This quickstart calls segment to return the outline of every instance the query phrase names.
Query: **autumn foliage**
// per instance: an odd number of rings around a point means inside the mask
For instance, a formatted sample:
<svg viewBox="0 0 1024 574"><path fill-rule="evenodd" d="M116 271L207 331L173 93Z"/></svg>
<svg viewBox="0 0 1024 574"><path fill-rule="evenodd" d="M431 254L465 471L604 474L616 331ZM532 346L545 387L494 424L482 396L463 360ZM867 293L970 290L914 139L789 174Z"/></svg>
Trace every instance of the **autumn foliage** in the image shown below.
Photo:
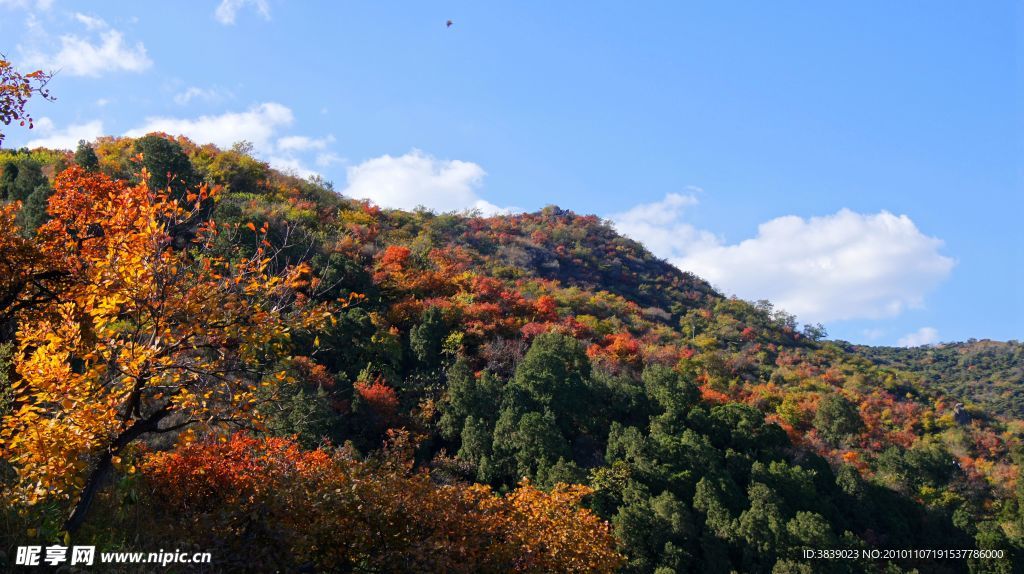
<svg viewBox="0 0 1024 574"><path fill-rule="evenodd" d="M13 65L0 54L0 123L7 125L16 122L21 126L33 127L33 121L30 114L26 110L26 104L33 95L38 95L45 99L52 99L46 87L51 75L39 70L28 73L19 72ZM4 134L0 131L0 145L4 139Z"/></svg>
<svg viewBox="0 0 1024 574"><path fill-rule="evenodd" d="M599 219L556 208L498 217L389 210L335 194L327 183L281 175L240 148L224 151L160 133L140 138L103 138L94 145L95 158L64 170L72 155L46 151L0 154L0 166L46 166L56 176L32 194L47 213L23 228L25 188L0 207L0 510L2 540L19 545L28 532L47 545L69 535L131 546L174 543L214 551L220 569L246 571L254 562L284 571L366 571L534 572L807 571L797 559L800 548L1001 548L1024 553L1024 484L1019 477L1024 423L981 405L1016 405L1014 381L933 385L955 357L963 373L1016 373L1014 344L921 352L903 361L898 349L868 351L823 338L771 304L723 297L705 282L658 259ZM937 571L948 564L898 559L877 564L879 569ZM163 178L153 178L139 165L152 165Z"/></svg>
<svg viewBox="0 0 1024 574"><path fill-rule="evenodd" d="M196 443L171 452L148 455L141 467L150 503L165 517L163 535L219 546L250 563L288 569L307 563L332 571L356 569L374 572L613 572L622 563L608 526L579 504L590 492L589 488L563 485L545 493L525 482L503 498L484 486L435 485L426 473L411 471L405 439L399 434L382 454L364 461L347 449L304 451L288 439L261 439L236 434L227 441Z"/></svg>
<svg viewBox="0 0 1024 574"><path fill-rule="evenodd" d="M151 190L143 183L131 185L73 167L58 176L48 210L52 219L37 231L37 257L66 276L59 300L44 311L24 316L18 331L18 379L13 385L16 408L0 432L4 454L17 470L22 481L7 493L11 499L31 504L42 498L58 497L77 502L85 500L119 452L144 433L161 433L190 427L249 423L260 418L253 382L274 355L283 353L290 333L319 319L303 310L303 266L271 272L272 258L259 249L253 257L231 260L210 253L209 247L221 231L213 224L194 217L213 193L204 186L179 202L160 190ZM191 225L185 248L173 247L182 237L170 232ZM17 243L8 229L0 243Z"/></svg>

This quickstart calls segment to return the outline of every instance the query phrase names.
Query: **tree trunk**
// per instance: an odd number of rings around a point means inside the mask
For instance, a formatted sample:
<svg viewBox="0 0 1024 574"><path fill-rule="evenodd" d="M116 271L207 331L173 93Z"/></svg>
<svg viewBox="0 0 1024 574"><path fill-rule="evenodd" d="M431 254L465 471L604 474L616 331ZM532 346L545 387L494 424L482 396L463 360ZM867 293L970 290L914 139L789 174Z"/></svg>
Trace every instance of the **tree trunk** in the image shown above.
<svg viewBox="0 0 1024 574"><path fill-rule="evenodd" d="M112 467L112 453L108 451L101 456L96 466L89 476L79 499L62 529L73 535L81 527L96 495L101 488Z"/></svg>
<svg viewBox="0 0 1024 574"><path fill-rule="evenodd" d="M101 489L105 480L113 468L112 459L128 445L147 432L160 432L159 423L171 412L169 403L146 418L135 422L118 436L109 447L99 458L96 465L88 477L79 499L62 528L72 536L83 524L96 495Z"/></svg>

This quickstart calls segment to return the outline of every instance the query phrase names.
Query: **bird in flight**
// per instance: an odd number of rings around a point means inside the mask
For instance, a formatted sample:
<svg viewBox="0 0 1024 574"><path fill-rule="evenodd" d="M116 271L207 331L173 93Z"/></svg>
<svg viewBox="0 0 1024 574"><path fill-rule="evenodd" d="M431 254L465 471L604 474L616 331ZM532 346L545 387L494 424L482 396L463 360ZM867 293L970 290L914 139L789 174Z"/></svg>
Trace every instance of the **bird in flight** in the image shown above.
<svg viewBox="0 0 1024 574"><path fill-rule="evenodd" d="M449 19L449 20L446 21L446 28L450 28L453 24L453 21Z"/></svg>

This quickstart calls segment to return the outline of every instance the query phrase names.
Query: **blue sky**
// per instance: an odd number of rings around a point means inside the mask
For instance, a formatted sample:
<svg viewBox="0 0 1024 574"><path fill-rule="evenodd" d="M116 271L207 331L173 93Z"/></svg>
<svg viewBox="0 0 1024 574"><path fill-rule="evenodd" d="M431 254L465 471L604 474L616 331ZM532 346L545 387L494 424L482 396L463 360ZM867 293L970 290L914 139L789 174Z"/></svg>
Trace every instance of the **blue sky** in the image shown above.
<svg viewBox="0 0 1024 574"><path fill-rule="evenodd" d="M32 132L10 128L6 145L65 145L102 134L123 135L161 129L226 146L245 138L274 166L325 176L342 192L399 207L534 209L550 204L607 217L660 256L707 277L725 292L751 299L770 298L806 322L824 321L832 337L873 344L915 344L976 338L1024 339L1022 192L1022 93L1024 14L1015 2L621 2L305 2L249 1L156 3L0 0L0 50L21 65L61 70L52 84L57 103L33 102L31 110L40 122Z"/></svg>

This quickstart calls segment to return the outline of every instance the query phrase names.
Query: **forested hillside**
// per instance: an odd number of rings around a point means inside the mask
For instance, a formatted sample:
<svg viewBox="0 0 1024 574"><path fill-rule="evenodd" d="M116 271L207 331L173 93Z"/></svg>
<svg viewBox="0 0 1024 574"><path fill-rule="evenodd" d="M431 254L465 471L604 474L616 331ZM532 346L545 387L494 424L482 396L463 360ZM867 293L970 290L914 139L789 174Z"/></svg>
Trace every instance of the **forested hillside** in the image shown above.
<svg viewBox="0 0 1024 574"><path fill-rule="evenodd" d="M878 364L919 374L928 385L962 401L979 416L1000 416L1010 419L1024 419L1024 345L1016 341L1004 342L985 340L971 341L960 343L947 343L938 345L905 349L901 348L853 346L851 351L862 354Z"/></svg>
<svg viewBox="0 0 1024 574"><path fill-rule="evenodd" d="M1016 398L1021 346L983 343L914 350L874 349L827 341L819 326L800 327L783 309L724 297L700 279L659 260L600 219L550 207L534 213L492 217L388 210L338 195L326 181L285 176L250 156L244 144L226 151L155 133L142 138L103 138L71 154L42 150L0 153L0 343L4 547L72 539L114 548L194 547L212 552L217 569L243 571L258 561L287 571L644 572L1010 572L1024 545L1024 485L1017 486L1022 427ZM803 549L911 549L998 549L1003 559L880 558L803 560Z"/></svg>

